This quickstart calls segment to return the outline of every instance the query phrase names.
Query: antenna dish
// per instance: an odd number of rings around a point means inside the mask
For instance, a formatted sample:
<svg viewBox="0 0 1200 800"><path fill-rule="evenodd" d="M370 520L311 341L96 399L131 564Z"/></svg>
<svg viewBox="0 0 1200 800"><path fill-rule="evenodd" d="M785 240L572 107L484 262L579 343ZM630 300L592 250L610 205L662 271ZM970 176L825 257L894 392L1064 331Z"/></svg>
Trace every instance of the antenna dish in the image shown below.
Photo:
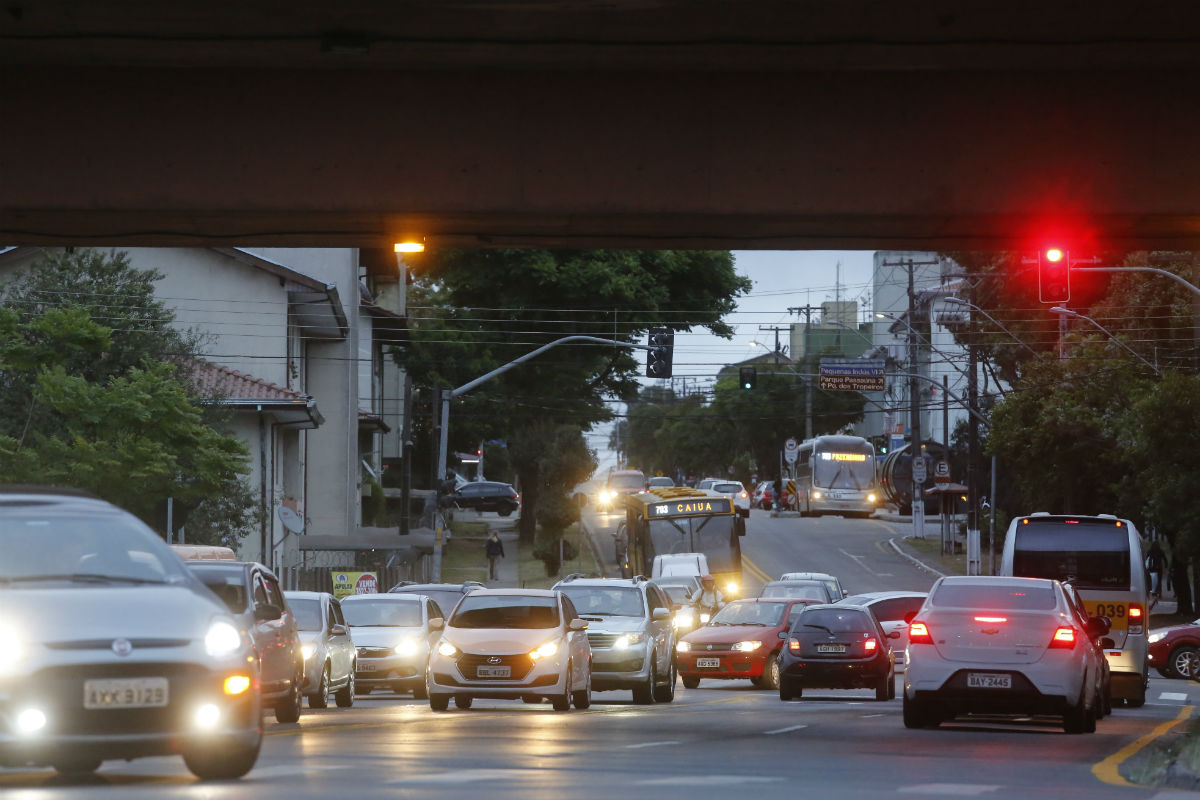
<svg viewBox="0 0 1200 800"><path fill-rule="evenodd" d="M280 506L277 510L277 515L285 528L292 533L299 534L303 532L304 528L304 520L297 512L290 508L285 506Z"/></svg>

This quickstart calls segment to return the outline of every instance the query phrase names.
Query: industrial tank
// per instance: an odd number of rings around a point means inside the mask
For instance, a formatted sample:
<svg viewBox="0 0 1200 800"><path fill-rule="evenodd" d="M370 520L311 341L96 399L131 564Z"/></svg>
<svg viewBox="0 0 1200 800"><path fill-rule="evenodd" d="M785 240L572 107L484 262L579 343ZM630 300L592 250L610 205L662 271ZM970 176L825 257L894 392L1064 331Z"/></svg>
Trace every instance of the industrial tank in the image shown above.
<svg viewBox="0 0 1200 800"><path fill-rule="evenodd" d="M884 459L880 469L880 480L885 498L888 502L897 506L900 514L909 515L912 511L912 456L910 443L891 451ZM927 440L923 443L927 465L927 478L922 488L928 489L934 485L934 465L941 460L949 460L949 454L946 446L933 440ZM927 513L940 513L940 497L936 495L925 495L925 508Z"/></svg>

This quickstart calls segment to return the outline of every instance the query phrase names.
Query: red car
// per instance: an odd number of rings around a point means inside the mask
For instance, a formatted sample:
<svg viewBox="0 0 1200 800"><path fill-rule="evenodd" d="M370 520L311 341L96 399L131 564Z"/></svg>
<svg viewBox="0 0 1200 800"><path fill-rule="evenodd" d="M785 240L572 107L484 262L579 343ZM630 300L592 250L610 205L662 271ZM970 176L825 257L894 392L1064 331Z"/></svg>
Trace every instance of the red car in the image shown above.
<svg viewBox="0 0 1200 800"><path fill-rule="evenodd" d="M806 605L816 601L797 598L757 599L734 600L717 612L707 624L683 636L677 644L677 669L686 688L696 688L702 678L721 679L749 679L754 685L777 690L779 683L779 654L782 644L780 634L790 629L792 623Z"/></svg>
<svg viewBox="0 0 1200 800"><path fill-rule="evenodd" d="M1154 667L1164 678L1199 678L1194 674L1196 666L1200 661L1200 619L1190 623L1152 630L1149 636L1149 656L1150 666Z"/></svg>

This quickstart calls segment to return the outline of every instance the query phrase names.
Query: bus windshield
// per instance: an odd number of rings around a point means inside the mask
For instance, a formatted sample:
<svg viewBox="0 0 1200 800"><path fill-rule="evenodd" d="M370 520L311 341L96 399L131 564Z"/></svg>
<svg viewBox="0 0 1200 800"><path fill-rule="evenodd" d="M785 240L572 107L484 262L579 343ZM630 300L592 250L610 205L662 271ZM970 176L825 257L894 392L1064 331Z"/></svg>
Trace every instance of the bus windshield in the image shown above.
<svg viewBox="0 0 1200 800"><path fill-rule="evenodd" d="M846 489L865 490L871 488L875 482L875 460L873 455L867 452L855 451L850 448L820 449L814 454L813 486L831 489Z"/></svg>
<svg viewBox="0 0 1200 800"><path fill-rule="evenodd" d="M1058 521L1031 520L1029 524L1021 525L1016 528L1013 556L1013 574L1019 576L1071 580L1078 589L1131 590L1131 562L1127 528L1108 523L1089 523L1085 521L1069 524Z"/></svg>
<svg viewBox="0 0 1200 800"><path fill-rule="evenodd" d="M697 552L705 554L710 570L715 573L739 570L740 564L735 556L734 541L734 516L729 513L717 516L652 519L648 521L649 539L653 552L646 554L650 561L656 555Z"/></svg>

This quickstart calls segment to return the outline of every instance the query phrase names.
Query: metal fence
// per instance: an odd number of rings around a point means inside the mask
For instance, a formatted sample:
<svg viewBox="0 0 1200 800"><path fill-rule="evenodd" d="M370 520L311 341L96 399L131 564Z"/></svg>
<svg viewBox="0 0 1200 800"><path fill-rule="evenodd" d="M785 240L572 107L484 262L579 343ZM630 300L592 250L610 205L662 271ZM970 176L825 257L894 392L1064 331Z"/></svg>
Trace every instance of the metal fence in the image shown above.
<svg viewBox="0 0 1200 800"><path fill-rule="evenodd" d="M379 591L384 592L401 581L429 582L431 572L431 557L424 555L412 563L402 563L398 565L371 569L351 565L339 567L285 567L276 571L285 591L315 591L332 592L334 583L332 575L336 572L355 571L370 571L376 573Z"/></svg>

